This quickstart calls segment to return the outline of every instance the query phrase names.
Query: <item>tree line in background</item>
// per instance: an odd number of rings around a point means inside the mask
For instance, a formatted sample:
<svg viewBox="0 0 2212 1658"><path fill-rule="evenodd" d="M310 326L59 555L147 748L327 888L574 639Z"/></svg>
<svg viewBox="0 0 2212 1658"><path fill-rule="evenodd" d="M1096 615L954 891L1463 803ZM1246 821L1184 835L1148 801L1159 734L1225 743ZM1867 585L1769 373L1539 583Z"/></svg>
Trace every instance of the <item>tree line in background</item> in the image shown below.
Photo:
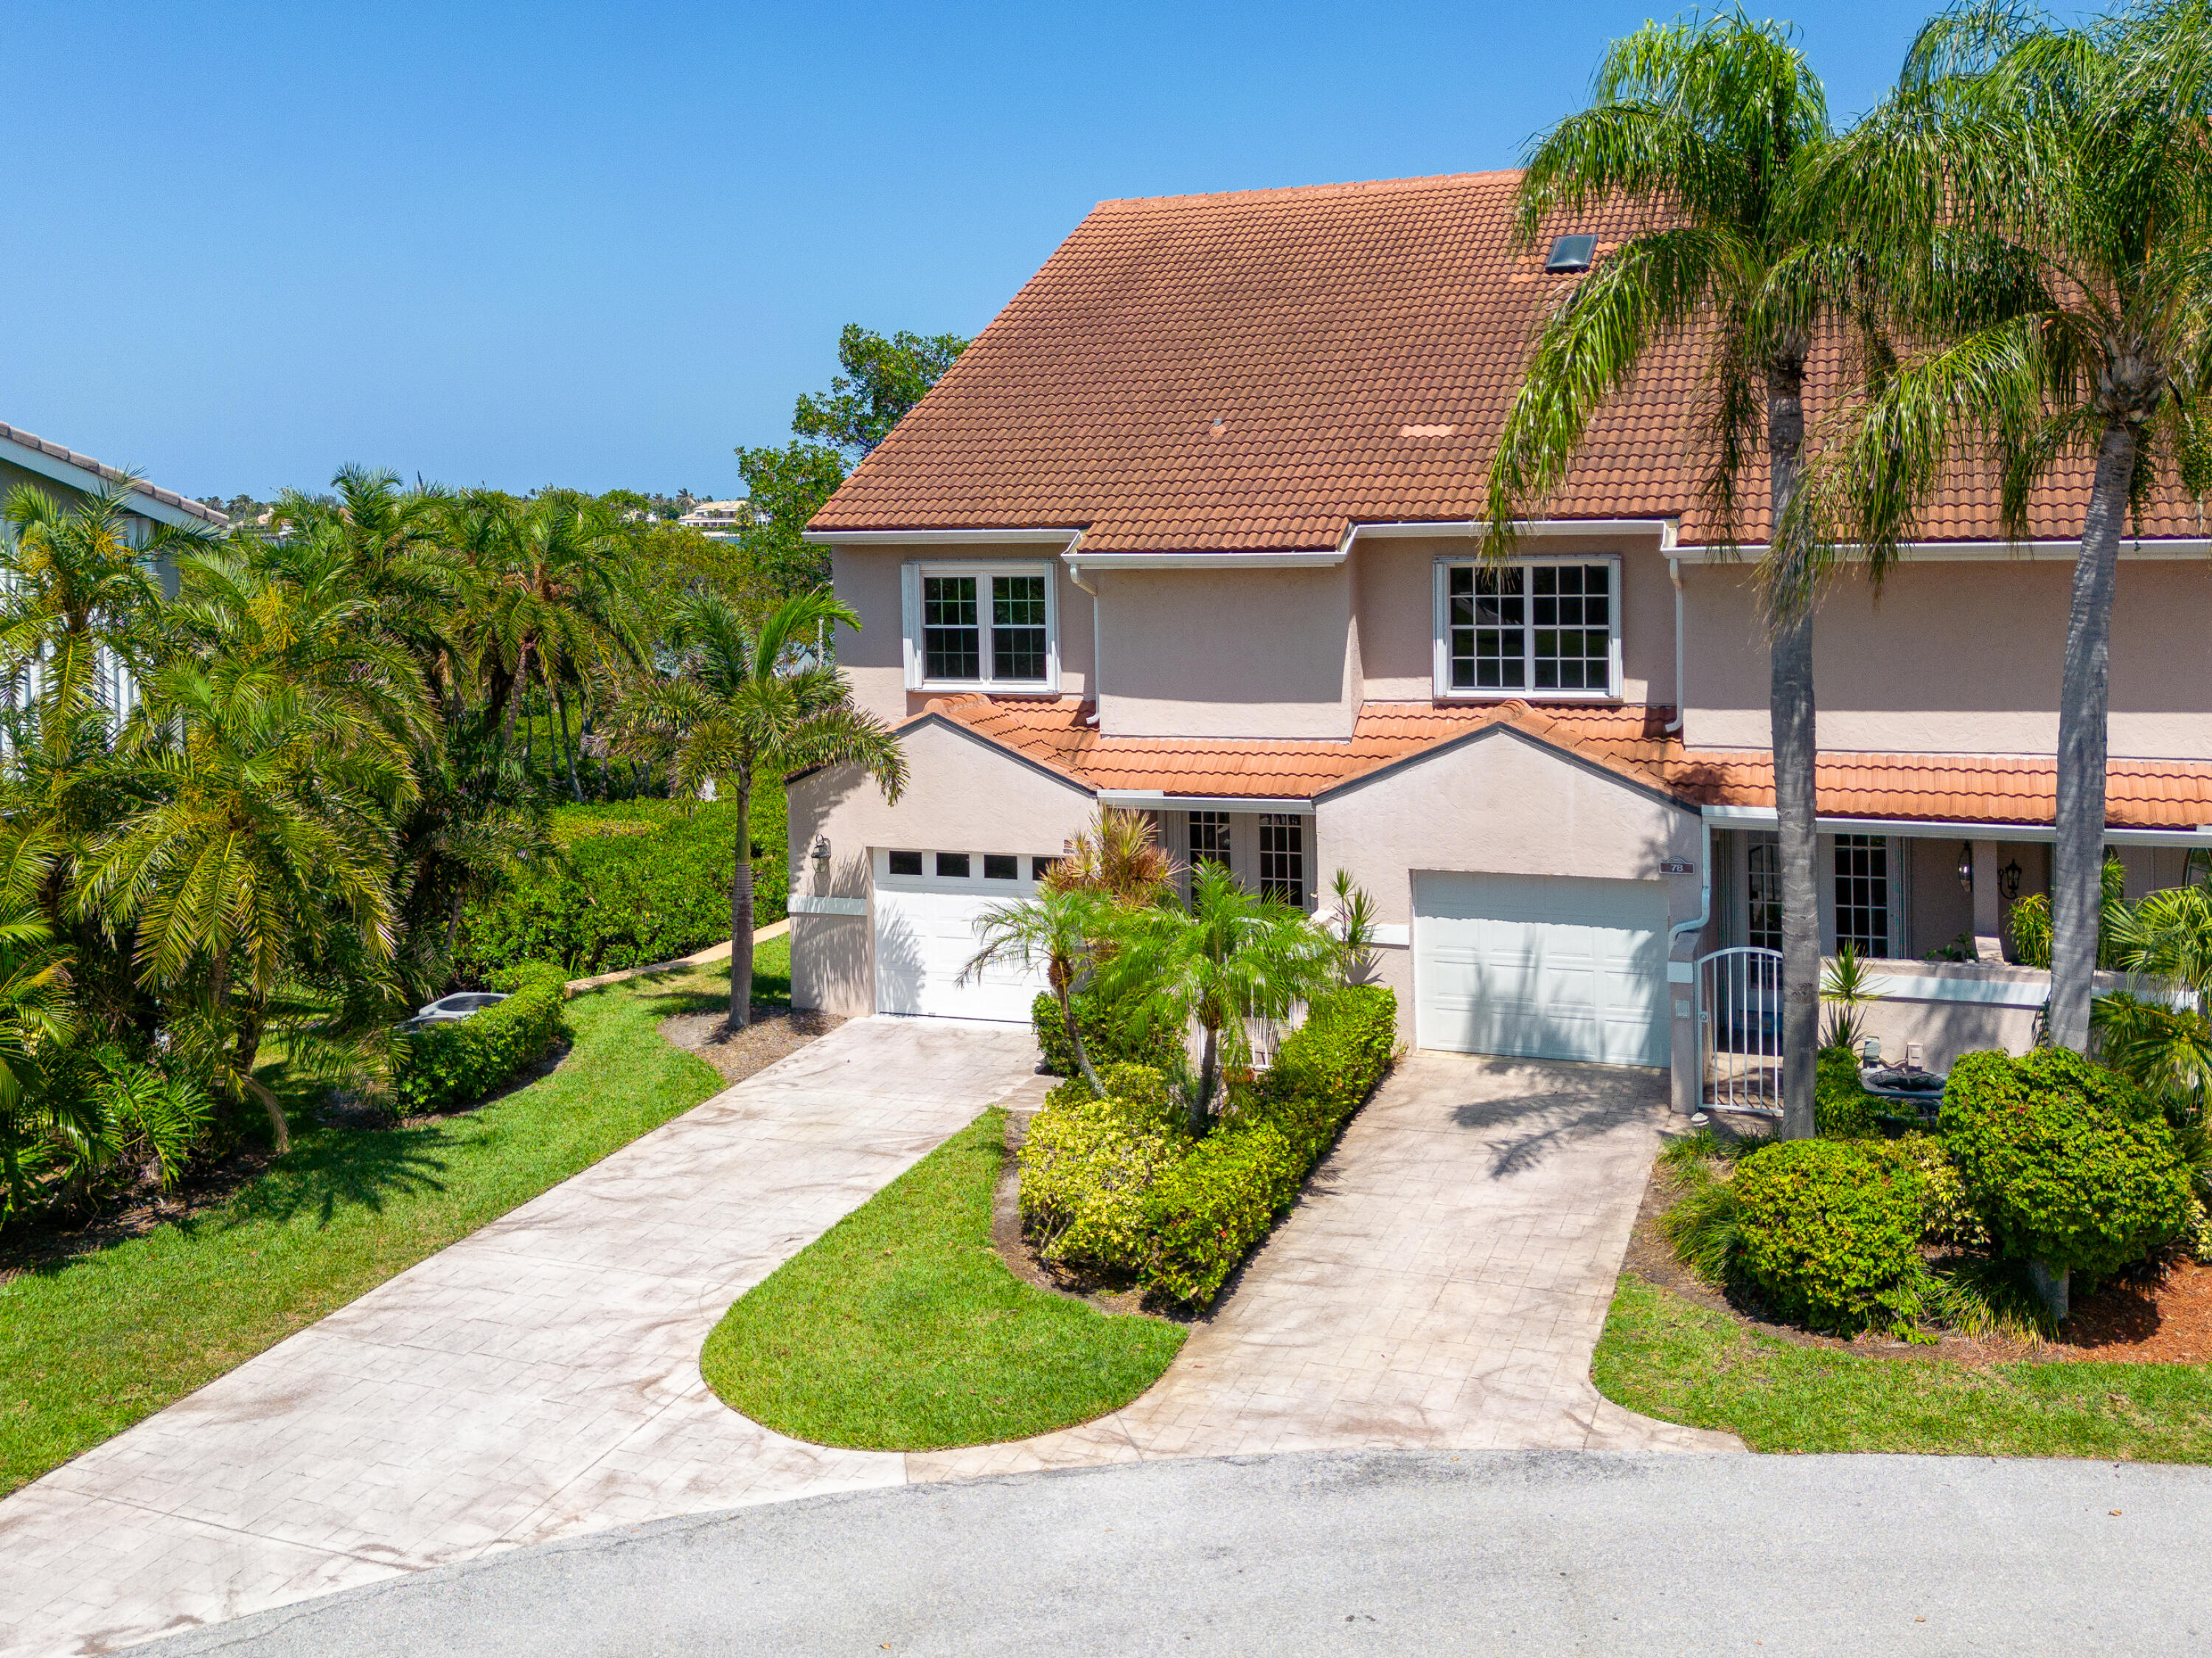
<svg viewBox="0 0 2212 1658"><path fill-rule="evenodd" d="M454 983L465 914L552 854L549 809L592 798L722 793L743 826L754 791L808 763L858 762L896 793L904 772L889 732L851 706L827 653L830 628L858 621L822 590L827 570L796 534L854 458L885 434L963 343L847 330L831 392L799 400L796 441L783 454L813 482L723 541L675 524L686 496L453 489L349 466L324 490L222 501L231 528L168 528L136 545L127 486L66 501L26 484L7 495L0 549L0 673L10 688L0 725L0 1219L84 1209L118 1188L174 1178L189 1162L262 1123L276 1151L289 1146L287 1114L261 1074L273 1049L296 1075L371 1089L381 1086L393 1024ZM726 876L737 960L731 1017L749 1018L754 837L734 827Z"/></svg>

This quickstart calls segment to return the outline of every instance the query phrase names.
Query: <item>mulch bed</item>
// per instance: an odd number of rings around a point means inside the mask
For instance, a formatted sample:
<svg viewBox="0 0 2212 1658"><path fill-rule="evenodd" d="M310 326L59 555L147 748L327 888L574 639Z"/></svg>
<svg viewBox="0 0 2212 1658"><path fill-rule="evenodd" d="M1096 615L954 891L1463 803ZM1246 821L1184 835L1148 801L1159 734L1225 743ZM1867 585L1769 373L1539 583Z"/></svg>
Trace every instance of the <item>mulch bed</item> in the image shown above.
<svg viewBox="0 0 2212 1658"><path fill-rule="evenodd" d="M665 1040L708 1061L728 1083L740 1081L794 1052L844 1022L842 1018L817 1011L790 1010L781 1004L755 1002L752 1023L742 1030L731 1030L726 1012L719 1011L671 1016L658 1027Z"/></svg>
<svg viewBox="0 0 2212 1658"><path fill-rule="evenodd" d="M1899 1359L1942 1359L1977 1364L2019 1361L2212 1363L2212 1268L2185 1259L2145 1270L2137 1278L2110 1280L2088 1297L2076 1297L2059 1339L2034 1345L1996 1336L1977 1339L1948 1331L1933 1344L1910 1344L1871 1331L1846 1340L1765 1320L1733 1294L1714 1290L1679 1260L1659 1227L1659 1219L1681 1194L1683 1183L1664 1167L1654 1165L1623 1265L1639 1278L1703 1307L1725 1315L1759 1333L1804 1345Z"/></svg>

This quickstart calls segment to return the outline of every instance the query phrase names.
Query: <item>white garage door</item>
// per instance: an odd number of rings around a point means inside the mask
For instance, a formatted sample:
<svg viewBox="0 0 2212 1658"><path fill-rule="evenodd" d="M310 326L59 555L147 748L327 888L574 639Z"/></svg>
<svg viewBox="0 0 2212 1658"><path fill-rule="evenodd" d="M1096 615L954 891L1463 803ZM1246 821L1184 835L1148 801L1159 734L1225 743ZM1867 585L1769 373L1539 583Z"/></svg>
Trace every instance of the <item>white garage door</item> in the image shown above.
<svg viewBox="0 0 2212 1658"><path fill-rule="evenodd" d="M1416 1042L1423 1048L1641 1066L1666 1065L1671 1042L1666 1014L1666 896L1660 883L1587 878L1419 873L1414 877Z"/></svg>
<svg viewBox="0 0 2212 1658"><path fill-rule="evenodd" d="M1043 859L1006 853L877 849L873 851L877 1005L879 1011L1026 1023L1034 997L1045 987L1042 974L996 963L964 984L958 981L980 947L975 920L990 907L1031 896Z"/></svg>

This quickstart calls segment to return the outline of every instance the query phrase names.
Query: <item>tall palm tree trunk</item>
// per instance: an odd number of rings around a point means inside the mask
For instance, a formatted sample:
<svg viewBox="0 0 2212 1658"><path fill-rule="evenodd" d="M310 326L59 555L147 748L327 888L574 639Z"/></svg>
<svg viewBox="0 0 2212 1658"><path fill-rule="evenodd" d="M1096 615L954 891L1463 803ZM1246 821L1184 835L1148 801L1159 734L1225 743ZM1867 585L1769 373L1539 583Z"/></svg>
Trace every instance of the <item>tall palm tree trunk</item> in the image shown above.
<svg viewBox="0 0 2212 1658"><path fill-rule="evenodd" d="M564 694L557 679L551 677L549 671L549 683L559 724L560 748L565 764L574 801L580 805L583 801L575 761L574 744L570 734Z"/></svg>
<svg viewBox="0 0 2212 1658"><path fill-rule="evenodd" d="M736 808L737 823L731 890L731 985L728 1023L731 1029L745 1029L751 1023L750 989L753 974L755 895L750 859L750 808L754 783L750 766L740 768L732 777L732 799Z"/></svg>
<svg viewBox="0 0 2212 1658"><path fill-rule="evenodd" d="M1820 958L1817 893L1816 769L1818 748L1814 660L1814 596L1808 581L1784 574L1778 614L1771 619L1771 742L1773 755L1781 883L1784 1003L1782 1012L1784 1138L1808 1139L1814 1134ZM1802 363L1784 363L1769 371L1767 420L1771 486L1771 536L1778 534L1798 482L1804 430Z"/></svg>
<svg viewBox="0 0 2212 1658"><path fill-rule="evenodd" d="M2111 611L2116 586L2117 556L2139 442L2136 430L2122 420L2110 422L2100 442L2075 576L2063 656L2057 762L2050 1033L2054 1044L2081 1053L2087 1049L2098 946L2106 811Z"/></svg>

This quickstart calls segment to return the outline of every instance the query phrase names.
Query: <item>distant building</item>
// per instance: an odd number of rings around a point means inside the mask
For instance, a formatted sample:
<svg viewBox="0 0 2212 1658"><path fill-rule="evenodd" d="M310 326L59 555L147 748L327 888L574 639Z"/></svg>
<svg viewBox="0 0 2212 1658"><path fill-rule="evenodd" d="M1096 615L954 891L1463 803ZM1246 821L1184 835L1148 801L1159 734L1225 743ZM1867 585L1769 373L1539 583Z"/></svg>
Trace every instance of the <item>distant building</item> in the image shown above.
<svg viewBox="0 0 2212 1658"><path fill-rule="evenodd" d="M24 483L41 489L64 506L94 495L108 485L127 484L131 492L126 512L133 545L146 545L161 525L221 530L229 527L226 514L204 504L129 475L122 470L0 422L0 496ZM128 670L103 648L98 667L100 700L118 719L136 705L137 689ZM4 688L14 706L21 707L37 695L39 667L34 663ZM179 586L174 565L166 556L154 559L151 569L165 594L173 598Z"/></svg>
<svg viewBox="0 0 2212 1658"><path fill-rule="evenodd" d="M746 520L748 501L744 499L699 502L676 521L679 525L697 530L714 539L732 540Z"/></svg>

